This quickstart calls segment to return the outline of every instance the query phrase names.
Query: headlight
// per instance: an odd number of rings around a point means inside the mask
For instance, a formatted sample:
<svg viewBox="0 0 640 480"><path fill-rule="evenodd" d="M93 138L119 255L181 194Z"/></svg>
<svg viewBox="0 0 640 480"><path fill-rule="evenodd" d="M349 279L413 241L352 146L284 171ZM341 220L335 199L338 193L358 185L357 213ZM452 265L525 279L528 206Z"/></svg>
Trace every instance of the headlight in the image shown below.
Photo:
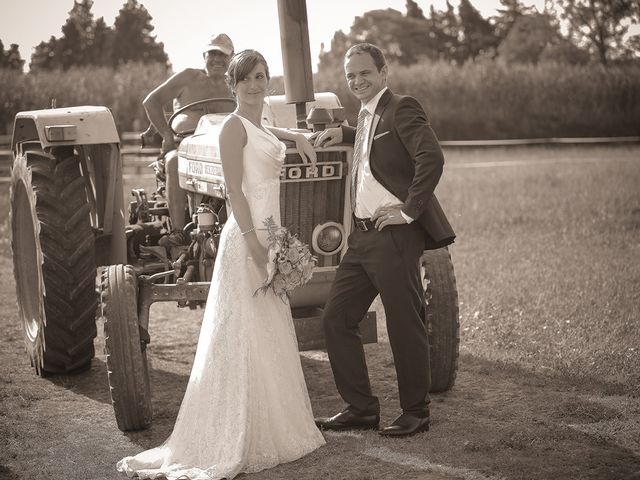
<svg viewBox="0 0 640 480"><path fill-rule="evenodd" d="M345 241L345 233L343 225L335 222L328 222L316 226L313 231L312 238L312 247L315 252L325 256L330 256L335 254L343 248Z"/></svg>

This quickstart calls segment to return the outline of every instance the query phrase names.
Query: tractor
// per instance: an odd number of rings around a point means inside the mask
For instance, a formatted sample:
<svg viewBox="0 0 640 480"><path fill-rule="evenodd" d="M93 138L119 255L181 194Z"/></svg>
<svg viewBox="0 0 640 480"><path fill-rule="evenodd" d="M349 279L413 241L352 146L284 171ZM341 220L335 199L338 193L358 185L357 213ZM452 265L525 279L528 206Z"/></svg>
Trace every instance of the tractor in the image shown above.
<svg viewBox="0 0 640 480"><path fill-rule="evenodd" d="M184 231L191 244L167 249L157 242L170 228L169 211L162 187L149 194L134 187L129 205L125 208L120 138L110 109L96 105L21 112L16 115L12 139L11 222L14 271L19 312L29 359L38 375L79 373L91 367L98 322L104 324L106 360L112 401L118 427L123 431L143 429L152 423L152 403L146 351L151 339L149 312L153 302L176 302L179 307L196 308L205 304L216 257L218 238L230 211L218 148L218 135L223 118L236 107L232 99L210 99L188 105L173 114L169 122L180 141L178 149L180 186L189 194L189 220ZM321 349L324 345L321 321L322 310L353 225L348 189L353 147L344 145L317 149L317 168L304 164L291 144L281 171L281 222L308 244L318 259L311 282L293 292L290 302L300 350ZM313 93L305 0L278 0L286 95L267 98L263 112L265 123L309 132L344 122L344 111L335 93ZM456 379L459 349L458 302L454 271L447 248L425 251L421 261L431 350L432 392L450 390ZM368 312L360 325L363 343L377 342L376 312ZM180 114L199 112L198 124L178 130L173 120Z"/></svg>

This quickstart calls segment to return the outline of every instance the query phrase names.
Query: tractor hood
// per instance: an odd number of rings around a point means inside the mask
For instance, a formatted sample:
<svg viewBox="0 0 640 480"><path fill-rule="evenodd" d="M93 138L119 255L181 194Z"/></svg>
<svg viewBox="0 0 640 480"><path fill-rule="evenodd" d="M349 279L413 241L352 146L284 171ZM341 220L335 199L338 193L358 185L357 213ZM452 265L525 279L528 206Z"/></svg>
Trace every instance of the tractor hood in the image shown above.
<svg viewBox="0 0 640 480"><path fill-rule="evenodd" d="M180 158L207 162L220 163L219 144L218 138L222 125L222 123L227 114L208 114L201 117L194 133L194 134L182 140L179 146L178 151Z"/></svg>
<svg viewBox="0 0 640 480"><path fill-rule="evenodd" d="M107 107L99 106L76 106L70 107L19 112L15 117L15 121L11 147L14 151L17 143L38 141L45 148L66 145L84 145L114 143L121 143L111 111Z"/></svg>
<svg viewBox="0 0 640 480"><path fill-rule="evenodd" d="M193 192L221 198L225 198L226 194L219 149L219 135L223 121L227 114L208 114L201 117L193 135L182 140L178 149L178 167L179 181L181 188Z"/></svg>

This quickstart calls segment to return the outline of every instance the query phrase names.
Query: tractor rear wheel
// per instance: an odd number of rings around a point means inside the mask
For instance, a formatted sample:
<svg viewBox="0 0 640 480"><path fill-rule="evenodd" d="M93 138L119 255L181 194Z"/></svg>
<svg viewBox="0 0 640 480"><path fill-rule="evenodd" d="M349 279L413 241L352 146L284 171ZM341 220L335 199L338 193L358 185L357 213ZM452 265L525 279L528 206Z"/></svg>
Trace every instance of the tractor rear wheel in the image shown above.
<svg viewBox="0 0 640 480"><path fill-rule="evenodd" d="M64 374L88 369L94 356L94 339L96 335L95 311L97 306L95 252L95 237L90 224L90 211L84 181L80 173L79 158L72 147L57 147L46 153L39 149L21 153L15 159L12 170L11 191L11 209L12 247L18 306L28 354L32 365L38 374L49 373Z"/></svg>
<svg viewBox="0 0 640 480"><path fill-rule="evenodd" d="M100 312L104 323L108 377L113 407L118 427L122 431L138 430L146 428L151 424L152 416L151 394L145 343L141 338L138 320L137 305L138 292L136 275L131 265L112 265L105 268L101 276Z"/></svg>
<svg viewBox="0 0 640 480"><path fill-rule="evenodd" d="M456 282L451 258L447 248L425 251L421 259L421 271L427 304L426 311L426 319L430 346L431 392L441 392L451 389L454 385L458 367L459 349L459 312Z"/></svg>

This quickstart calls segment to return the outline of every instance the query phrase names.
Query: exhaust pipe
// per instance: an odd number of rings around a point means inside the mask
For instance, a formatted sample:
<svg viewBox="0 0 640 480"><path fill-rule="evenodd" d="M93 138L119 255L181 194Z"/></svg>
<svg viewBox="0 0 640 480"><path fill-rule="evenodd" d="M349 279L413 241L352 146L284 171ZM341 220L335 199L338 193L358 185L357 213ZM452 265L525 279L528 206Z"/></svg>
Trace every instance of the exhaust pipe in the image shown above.
<svg viewBox="0 0 640 480"><path fill-rule="evenodd" d="M310 53L307 15L306 0L278 0L278 11L282 54L283 60L285 94L287 103L296 103L296 119L298 128L307 128L306 119L307 115L306 108L306 102L315 101Z"/></svg>

